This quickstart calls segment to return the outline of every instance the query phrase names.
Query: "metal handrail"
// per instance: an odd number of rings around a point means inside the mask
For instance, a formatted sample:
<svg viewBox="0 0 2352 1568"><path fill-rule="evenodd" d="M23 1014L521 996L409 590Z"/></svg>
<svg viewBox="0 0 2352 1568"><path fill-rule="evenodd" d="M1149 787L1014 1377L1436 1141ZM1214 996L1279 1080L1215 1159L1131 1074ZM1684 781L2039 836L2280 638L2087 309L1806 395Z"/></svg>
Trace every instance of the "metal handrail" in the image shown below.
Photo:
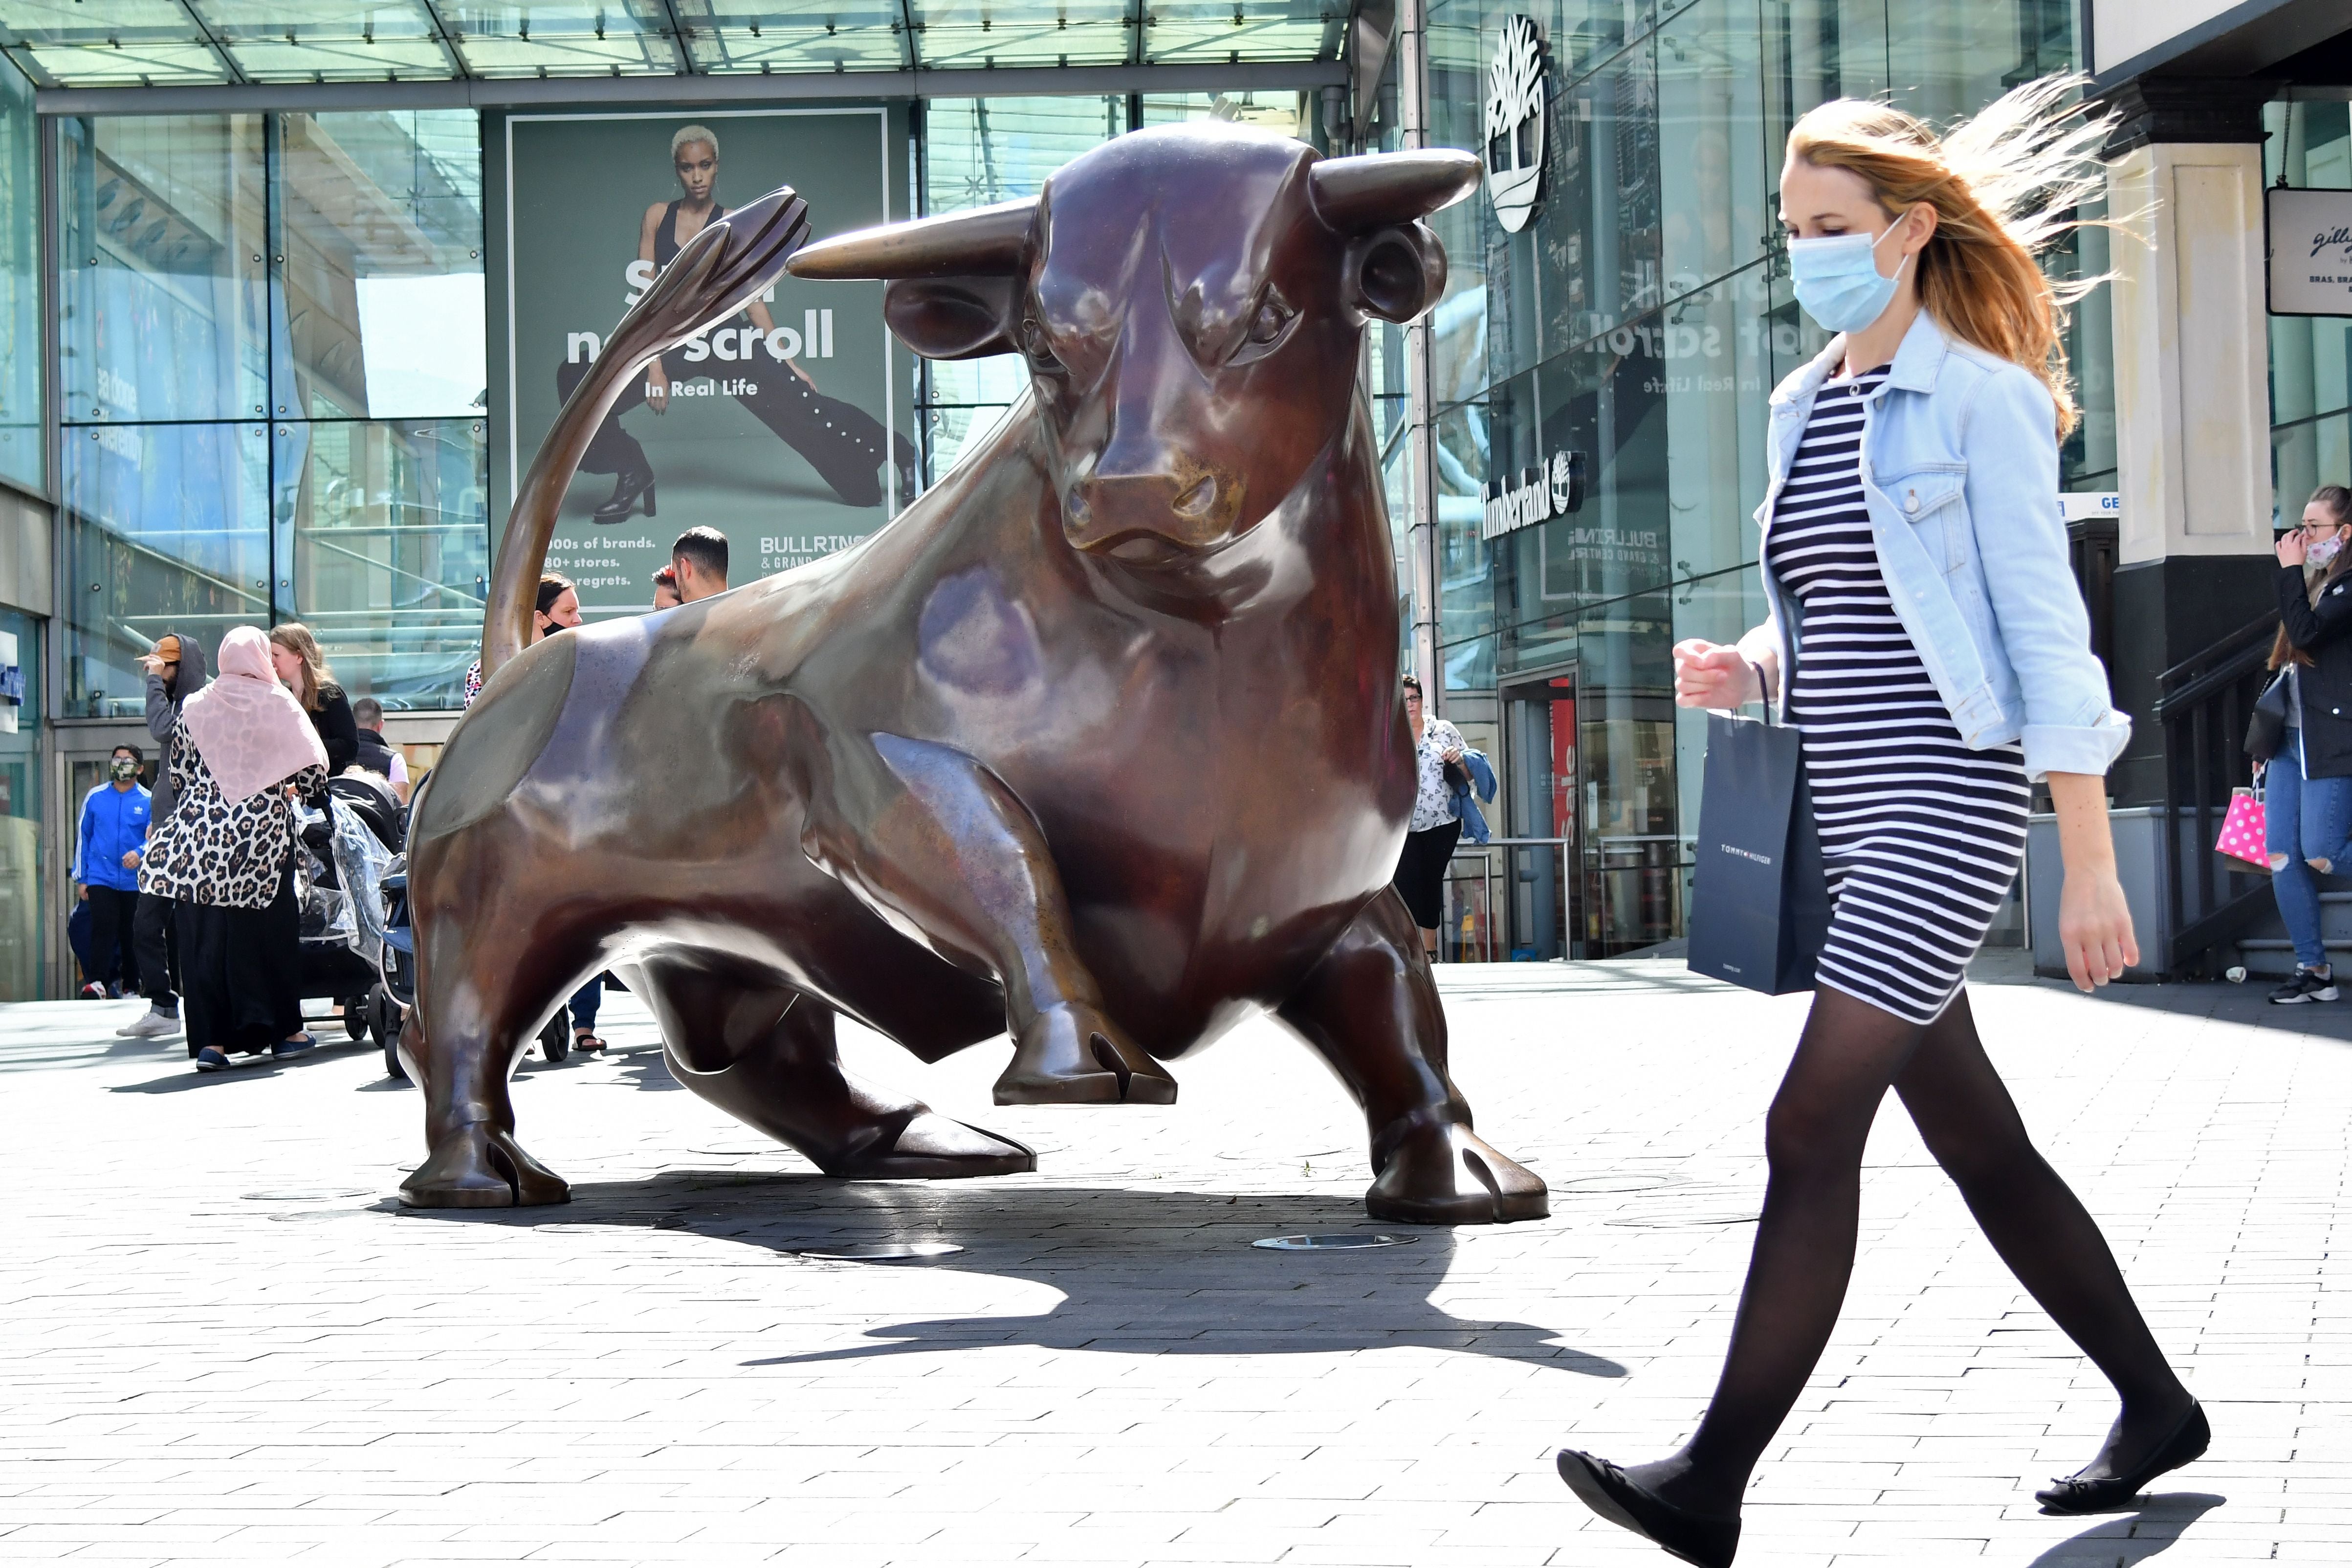
<svg viewBox="0 0 2352 1568"><path fill-rule="evenodd" d="M2163 673L2150 714L2164 729L2162 843L2169 931L2161 967L2167 974L2179 973L2269 906L2255 875L2225 859L2213 846L2243 758L2242 740L2252 706L2252 687L2267 662L2267 647L2278 617L2271 613L2248 623ZM2183 844L2184 817L2195 841Z"/></svg>

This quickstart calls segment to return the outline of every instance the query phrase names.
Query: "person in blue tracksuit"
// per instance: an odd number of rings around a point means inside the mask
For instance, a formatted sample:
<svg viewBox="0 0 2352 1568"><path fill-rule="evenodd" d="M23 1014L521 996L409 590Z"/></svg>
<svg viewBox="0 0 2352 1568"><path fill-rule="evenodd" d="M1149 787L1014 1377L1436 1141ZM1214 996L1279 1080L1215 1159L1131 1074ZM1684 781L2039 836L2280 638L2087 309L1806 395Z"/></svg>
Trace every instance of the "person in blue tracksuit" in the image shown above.
<svg viewBox="0 0 2352 1568"><path fill-rule="evenodd" d="M139 970L132 935L138 899L137 875L146 846L151 804L150 791L138 782L144 757L138 747L127 744L116 748L110 760L109 780L89 791L81 810L73 874L79 897L89 902L90 915L89 960L85 971L84 995L132 994L139 990ZM120 993L107 990L120 979Z"/></svg>

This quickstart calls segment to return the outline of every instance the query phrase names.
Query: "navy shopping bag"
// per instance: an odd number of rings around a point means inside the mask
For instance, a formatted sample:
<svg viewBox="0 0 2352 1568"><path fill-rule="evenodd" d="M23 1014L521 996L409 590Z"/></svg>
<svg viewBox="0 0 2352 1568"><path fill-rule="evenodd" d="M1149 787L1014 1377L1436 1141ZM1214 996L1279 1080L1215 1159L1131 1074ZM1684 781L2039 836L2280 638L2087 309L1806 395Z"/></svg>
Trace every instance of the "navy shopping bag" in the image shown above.
<svg viewBox="0 0 2352 1568"><path fill-rule="evenodd" d="M1804 781L1800 732L1793 728L1710 711L1689 926L1688 963L1692 971L1773 995L1811 988L1831 912L1818 834Z"/></svg>

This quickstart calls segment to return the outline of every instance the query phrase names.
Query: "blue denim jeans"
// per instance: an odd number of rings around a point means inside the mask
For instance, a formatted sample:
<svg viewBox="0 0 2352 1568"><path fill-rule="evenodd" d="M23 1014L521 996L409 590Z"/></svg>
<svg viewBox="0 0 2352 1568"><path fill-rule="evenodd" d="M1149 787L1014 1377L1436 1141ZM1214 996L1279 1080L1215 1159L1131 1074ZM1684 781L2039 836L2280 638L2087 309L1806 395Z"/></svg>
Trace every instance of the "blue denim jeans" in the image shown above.
<svg viewBox="0 0 2352 1568"><path fill-rule="evenodd" d="M2265 771L2266 848L2273 871L2273 895L2294 947L2298 966L2317 967L2326 963L2322 936L2321 906L2314 862L2336 874L2352 875L2352 777L2304 778L2299 730L2286 729L2278 752Z"/></svg>
<svg viewBox="0 0 2352 1568"><path fill-rule="evenodd" d="M604 979L600 974L593 977L573 995L568 1005L573 1031L586 1030L593 1034L600 1008Z"/></svg>

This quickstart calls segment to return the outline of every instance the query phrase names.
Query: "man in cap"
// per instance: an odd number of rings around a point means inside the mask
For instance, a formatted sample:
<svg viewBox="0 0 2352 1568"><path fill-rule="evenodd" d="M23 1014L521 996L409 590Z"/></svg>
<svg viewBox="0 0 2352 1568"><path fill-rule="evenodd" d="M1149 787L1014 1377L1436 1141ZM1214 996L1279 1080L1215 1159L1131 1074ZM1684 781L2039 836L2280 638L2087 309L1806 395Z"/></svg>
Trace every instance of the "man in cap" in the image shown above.
<svg viewBox="0 0 2352 1568"><path fill-rule="evenodd" d="M146 672L146 722L160 749L151 809L151 833L169 823L177 800L171 770L175 752L179 716L184 700L207 683L208 670L204 648L194 637L167 632L141 661ZM174 970L173 900L143 892L139 895L133 921L133 948L142 991L151 1005L148 1013L118 1029L118 1035L129 1037L162 1037L180 1033L179 999L172 984Z"/></svg>

